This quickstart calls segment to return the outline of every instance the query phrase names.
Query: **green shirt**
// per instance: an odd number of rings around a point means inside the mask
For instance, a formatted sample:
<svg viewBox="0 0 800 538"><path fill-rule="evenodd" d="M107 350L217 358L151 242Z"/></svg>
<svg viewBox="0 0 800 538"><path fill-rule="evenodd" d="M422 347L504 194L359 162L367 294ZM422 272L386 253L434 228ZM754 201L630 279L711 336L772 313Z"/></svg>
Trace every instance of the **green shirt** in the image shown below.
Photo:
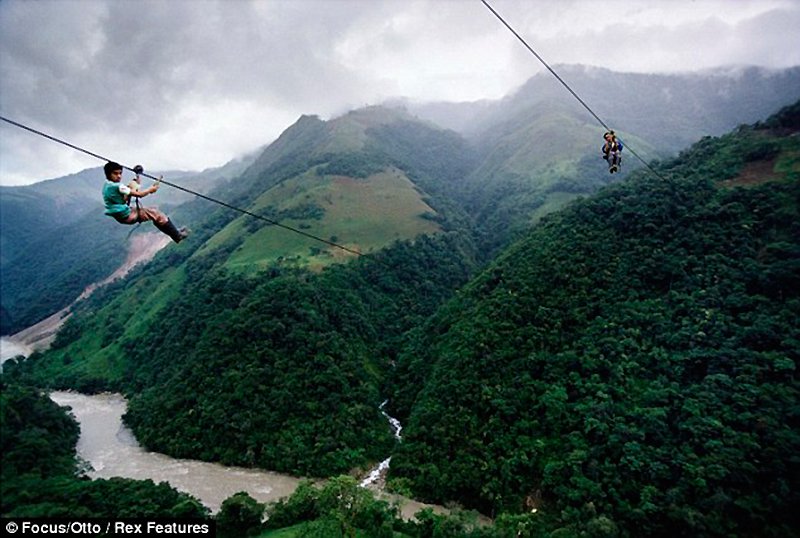
<svg viewBox="0 0 800 538"><path fill-rule="evenodd" d="M131 210L127 204L126 197L131 191L128 187L119 182L106 181L102 192L105 205L105 214L118 218L127 218L130 214Z"/></svg>

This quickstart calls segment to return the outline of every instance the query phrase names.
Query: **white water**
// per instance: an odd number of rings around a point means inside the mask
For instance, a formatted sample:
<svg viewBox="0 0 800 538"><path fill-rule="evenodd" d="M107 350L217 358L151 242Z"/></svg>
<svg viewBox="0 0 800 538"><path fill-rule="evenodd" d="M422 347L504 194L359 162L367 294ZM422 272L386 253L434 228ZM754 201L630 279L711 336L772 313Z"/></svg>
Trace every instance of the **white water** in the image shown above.
<svg viewBox="0 0 800 538"><path fill-rule="evenodd" d="M145 450L137 443L132 433L121 421L128 404L120 394L100 394L92 396L70 392L57 392L50 393L50 399L60 405L70 407L82 430L77 447L79 457L86 461L94 469L87 473L90 478L111 478L116 476L156 482L167 482L173 487L194 496L213 512L217 512L225 499L240 491L245 491L253 498L264 503L274 501L292 494L300 481L297 477L266 471L234 467L194 460L181 460ZM437 514L446 512L443 507L418 502L401 496L384 493L371 482L371 488L377 495L399 505L402 516L408 520L422 508L432 508ZM401 423L386 415L394 430L395 437L400 438ZM389 457L378 466L378 476L389 467Z"/></svg>
<svg viewBox="0 0 800 538"><path fill-rule="evenodd" d="M391 458L391 456L384 460L374 469L368 475L360 484L361 487L367 487L377 482L389 469ZM388 415L383 409L388 402L386 399L380 406L380 409L382 413L388 420L392 428L395 437L399 442L402 438L401 436L402 426L399 420Z"/></svg>
<svg viewBox="0 0 800 538"><path fill-rule="evenodd" d="M80 425L81 432L77 447L78 456L94 468L86 474L92 478L120 477L136 479L150 479L157 483L166 481L172 486L195 497L216 513L225 499L243 490L260 502L267 503L292 494L301 480L297 477L266 471L227 466L200 461L175 459L161 454L146 451L138 444L131 431L122 424L121 418L126 410L126 400L119 394L82 395L78 393L57 391L50 394L50 399L63 406L69 406ZM437 513L447 512L441 506L425 504L403 497L383 492L371 482L371 488L378 496L399 504L402 517L410 519L422 508L431 508ZM398 439L402 428L399 422L384 413L391 424ZM389 457L378 466L378 476L389 467Z"/></svg>
<svg viewBox="0 0 800 538"><path fill-rule="evenodd" d="M30 347L24 344L14 341L7 337L0 337L0 364L4 363L7 360L19 356L28 356L32 351Z"/></svg>

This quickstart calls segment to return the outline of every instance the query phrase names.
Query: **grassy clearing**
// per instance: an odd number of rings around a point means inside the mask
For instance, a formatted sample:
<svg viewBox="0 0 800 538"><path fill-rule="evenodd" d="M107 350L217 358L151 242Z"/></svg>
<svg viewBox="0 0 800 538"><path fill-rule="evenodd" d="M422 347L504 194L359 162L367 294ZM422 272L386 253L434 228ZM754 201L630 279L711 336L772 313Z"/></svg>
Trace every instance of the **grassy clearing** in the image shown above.
<svg viewBox="0 0 800 538"><path fill-rule="evenodd" d="M390 169L362 180L339 176L319 176L312 171L282 183L262 195L254 205L252 211L258 213L290 212L302 207L313 207L321 209L321 218L294 218L280 219L281 223L363 253L379 249L397 240L411 239L421 234L438 232L439 225L422 215L433 215L434 211L423 200L411 181L401 171ZM252 217L243 216L230 224L209 242L204 251L218 247L239 237L244 237L244 242L228 259L226 266L237 271L254 272L277 261L316 268L350 258L356 255L275 226L249 223Z"/></svg>
<svg viewBox="0 0 800 538"><path fill-rule="evenodd" d="M91 319L90 325L83 330L78 341L64 349L54 350L48 354L48 362L56 371L83 376L105 379L112 383L120 381L124 375L124 358L125 352L119 342L134 341L145 337L147 328L152 321L161 315L167 303L177 292L186 277L182 269L170 269L157 278L153 277L138 280L136 285L126 290L111 302L102 314L98 314Z"/></svg>
<svg viewBox="0 0 800 538"><path fill-rule="evenodd" d="M534 211L531 217L531 223L533 224L539 221L543 217L548 214L556 211L562 208L580 196L579 194L564 192L554 192L547 195L546 202Z"/></svg>

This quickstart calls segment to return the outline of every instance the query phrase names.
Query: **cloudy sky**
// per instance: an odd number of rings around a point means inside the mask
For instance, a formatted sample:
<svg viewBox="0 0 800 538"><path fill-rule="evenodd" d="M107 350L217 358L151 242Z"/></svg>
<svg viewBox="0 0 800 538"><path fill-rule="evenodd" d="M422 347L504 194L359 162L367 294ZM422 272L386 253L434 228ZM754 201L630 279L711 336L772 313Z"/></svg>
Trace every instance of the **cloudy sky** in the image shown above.
<svg viewBox="0 0 800 538"><path fill-rule="evenodd" d="M128 165L143 163L148 170L169 169L197 170L218 165L272 141L302 114L317 114L325 120L355 108L400 96L420 101L498 99L544 68L478 0L1 0L0 5L0 114ZM800 0L489 0L492 5L550 64L578 63L634 72L674 72L747 64L778 68L800 65ZM0 185L25 184L72 173L103 163L0 121Z"/></svg>

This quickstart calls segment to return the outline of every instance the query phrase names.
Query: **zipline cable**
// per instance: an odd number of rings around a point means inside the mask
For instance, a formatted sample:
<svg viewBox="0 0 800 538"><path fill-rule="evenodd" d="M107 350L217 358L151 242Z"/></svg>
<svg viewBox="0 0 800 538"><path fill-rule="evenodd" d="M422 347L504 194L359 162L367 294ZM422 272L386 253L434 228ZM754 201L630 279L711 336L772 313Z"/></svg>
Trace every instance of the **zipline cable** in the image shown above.
<svg viewBox="0 0 800 538"><path fill-rule="evenodd" d="M334 242L281 223L250 211L181 186L153 176L143 172L139 174L161 183L227 208L266 222L270 224L345 251L363 257L363 253ZM112 160L65 141L0 115L0 119L10 124L71 148L103 161L111 162ZM123 166L124 169L134 172L133 168Z"/></svg>
<svg viewBox="0 0 800 538"><path fill-rule="evenodd" d="M526 41L489 3L487 0L480 0L484 5L541 63L579 102L608 132L612 130L591 108L562 78ZM670 181L657 171L625 142L624 147L658 177L665 181Z"/></svg>

